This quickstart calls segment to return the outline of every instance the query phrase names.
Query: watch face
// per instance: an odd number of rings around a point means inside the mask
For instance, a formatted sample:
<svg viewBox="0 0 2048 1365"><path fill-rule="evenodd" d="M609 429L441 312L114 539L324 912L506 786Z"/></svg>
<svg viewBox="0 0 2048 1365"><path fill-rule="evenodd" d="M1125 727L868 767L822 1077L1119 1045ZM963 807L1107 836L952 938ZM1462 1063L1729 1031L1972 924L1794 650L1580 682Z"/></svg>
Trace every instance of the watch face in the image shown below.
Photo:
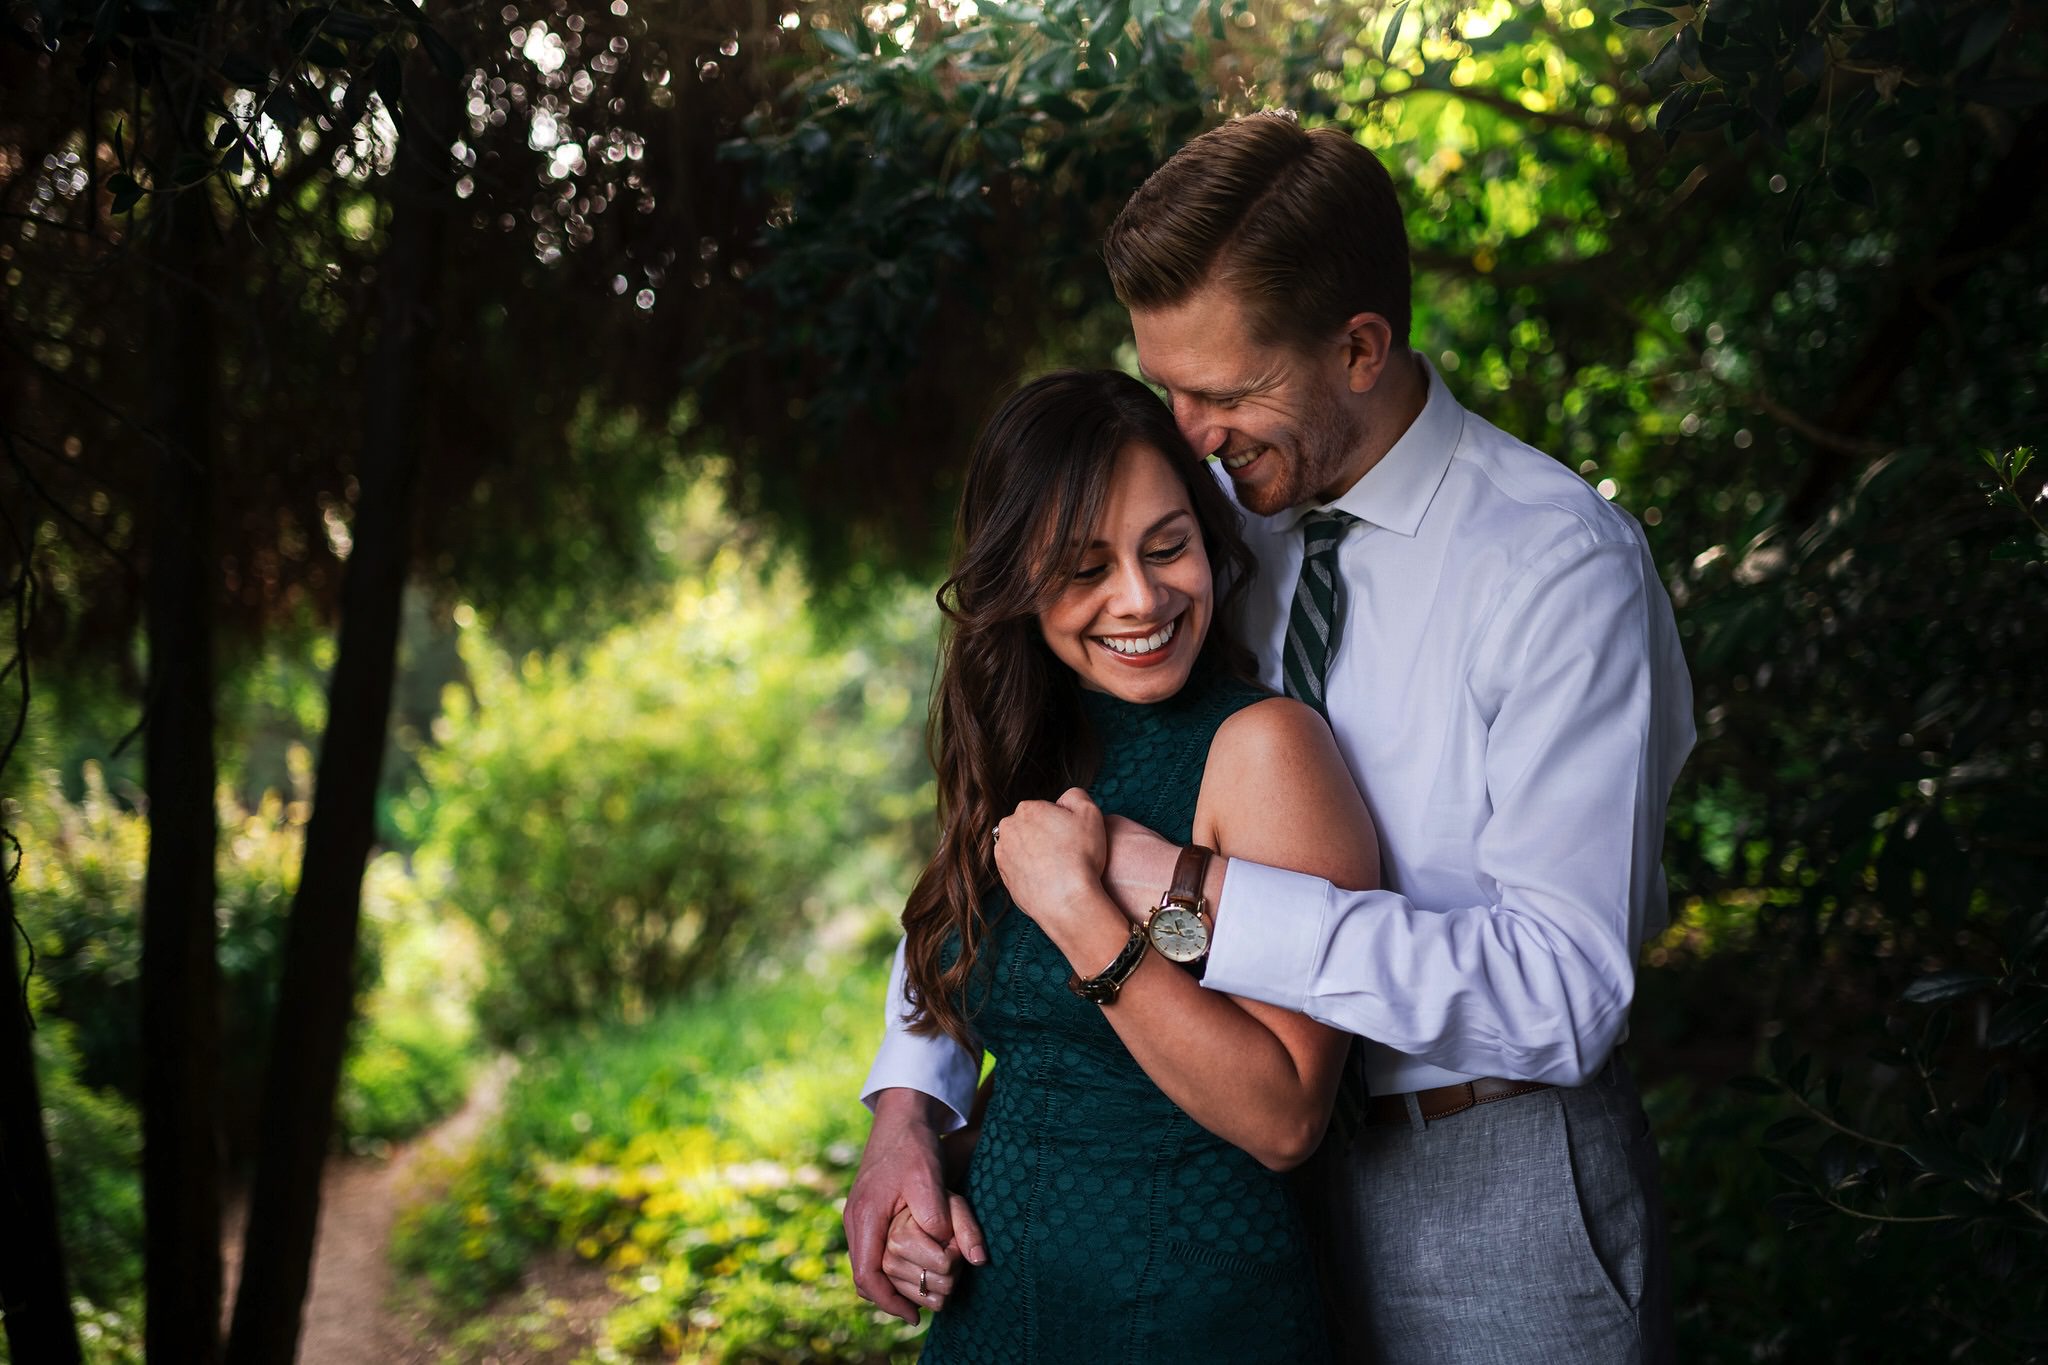
<svg viewBox="0 0 2048 1365"><path fill-rule="evenodd" d="M1190 910L1179 906L1171 906L1156 913L1149 922L1149 932L1152 943L1165 957L1176 962L1191 962L1203 956L1208 948L1207 932L1199 916Z"/></svg>

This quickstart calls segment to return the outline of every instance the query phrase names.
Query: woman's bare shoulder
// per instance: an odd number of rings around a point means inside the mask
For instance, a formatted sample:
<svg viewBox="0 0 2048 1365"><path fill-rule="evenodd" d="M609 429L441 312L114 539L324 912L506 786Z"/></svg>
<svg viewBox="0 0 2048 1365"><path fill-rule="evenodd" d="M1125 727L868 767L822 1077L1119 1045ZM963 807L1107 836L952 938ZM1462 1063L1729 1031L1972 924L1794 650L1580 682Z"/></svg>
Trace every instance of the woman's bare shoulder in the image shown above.
<svg viewBox="0 0 2048 1365"><path fill-rule="evenodd" d="M1345 886L1378 885L1377 842L1371 818L1322 715L1289 698L1270 698L1241 709L1224 722L1212 741L1199 804L1202 816L1224 854L1319 875Z"/></svg>
<svg viewBox="0 0 2048 1365"><path fill-rule="evenodd" d="M1269 762L1291 756L1299 758L1320 755L1337 760L1334 739L1324 718L1309 706L1288 696L1272 696L1247 705L1225 719L1212 740L1210 758L1212 765L1219 757L1232 762Z"/></svg>

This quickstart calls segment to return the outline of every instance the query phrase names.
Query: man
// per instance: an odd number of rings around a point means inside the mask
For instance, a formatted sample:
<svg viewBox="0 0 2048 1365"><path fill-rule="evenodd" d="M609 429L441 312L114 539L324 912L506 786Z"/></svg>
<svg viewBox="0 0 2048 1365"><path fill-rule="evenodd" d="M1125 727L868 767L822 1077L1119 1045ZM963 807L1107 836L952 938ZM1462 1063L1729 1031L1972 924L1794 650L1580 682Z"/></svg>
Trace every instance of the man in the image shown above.
<svg viewBox="0 0 2048 1365"><path fill-rule="evenodd" d="M1204 985L1303 1012L1361 1037L1367 1108L1351 1139L1333 1138L1318 1166L1333 1233L1327 1268L1348 1358L1404 1361L1650 1361L1670 1358L1668 1292L1654 1149L1631 1081L1618 1061L1640 944L1667 919L1659 855L1669 789L1692 743L1689 683L1667 599L1637 526L1568 470L1462 409L1407 342L1410 316L1406 235L1391 183L1376 158L1341 133L1262 114L1216 128L1178 152L1130 199L1104 248L1114 286L1131 313L1140 362L1196 451L1216 456L1243 508L1260 569L1245 624L1269 682L1323 710L1380 829L1387 890L1350 892L1287 871L1216 859L1204 890L1214 913ZM980 1258L979 1231L938 1185L937 1135L965 1121L976 1062L949 1043L911 1036L893 1019L866 1089L877 1119L845 1217L858 1285L884 1309L915 1318L879 1268L888 1220L906 1206L933 1244ZM1171 881L1177 850L1146 830L1116 822L1107 881L1126 913L1142 919Z"/></svg>

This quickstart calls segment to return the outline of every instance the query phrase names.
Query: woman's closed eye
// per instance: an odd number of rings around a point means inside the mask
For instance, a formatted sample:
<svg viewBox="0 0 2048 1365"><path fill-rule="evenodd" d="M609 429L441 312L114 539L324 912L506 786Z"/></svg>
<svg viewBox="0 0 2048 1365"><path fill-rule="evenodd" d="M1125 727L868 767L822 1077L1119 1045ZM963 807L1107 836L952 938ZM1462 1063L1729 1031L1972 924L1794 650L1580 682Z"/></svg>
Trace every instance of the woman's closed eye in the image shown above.
<svg viewBox="0 0 2048 1365"><path fill-rule="evenodd" d="M1155 563L1168 563L1178 558L1189 546L1192 537L1184 536L1169 544L1157 547L1147 552L1147 557Z"/></svg>
<svg viewBox="0 0 2048 1365"><path fill-rule="evenodd" d="M1145 557L1150 563L1161 564L1169 563L1179 558L1189 548L1192 536L1183 536L1173 542L1146 550ZM1110 567L1106 562L1081 566L1073 572L1074 582L1089 583L1100 580Z"/></svg>

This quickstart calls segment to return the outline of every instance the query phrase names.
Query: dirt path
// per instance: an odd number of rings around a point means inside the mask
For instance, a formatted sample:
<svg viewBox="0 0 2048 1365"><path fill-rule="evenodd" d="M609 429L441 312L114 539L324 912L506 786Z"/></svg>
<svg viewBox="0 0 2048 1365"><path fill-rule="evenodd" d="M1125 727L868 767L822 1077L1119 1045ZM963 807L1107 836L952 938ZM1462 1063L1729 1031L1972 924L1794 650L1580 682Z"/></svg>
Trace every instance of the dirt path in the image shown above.
<svg viewBox="0 0 2048 1365"><path fill-rule="evenodd" d="M468 1145L497 1111L513 1065L509 1056L485 1066L461 1109L426 1132L397 1148L388 1160L348 1157L332 1157L324 1171L320 1218L309 1297L298 1356L301 1365L405 1365L440 1358L436 1345L424 1338L419 1322L401 1321L388 1306L394 1282L387 1252L397 1209L425 1194L417 1174L423 1157L455 1152ZM224 1223L224 1301L231 1305L239 1274L246 1206L239 1197L231 1200Z"/></svg>

